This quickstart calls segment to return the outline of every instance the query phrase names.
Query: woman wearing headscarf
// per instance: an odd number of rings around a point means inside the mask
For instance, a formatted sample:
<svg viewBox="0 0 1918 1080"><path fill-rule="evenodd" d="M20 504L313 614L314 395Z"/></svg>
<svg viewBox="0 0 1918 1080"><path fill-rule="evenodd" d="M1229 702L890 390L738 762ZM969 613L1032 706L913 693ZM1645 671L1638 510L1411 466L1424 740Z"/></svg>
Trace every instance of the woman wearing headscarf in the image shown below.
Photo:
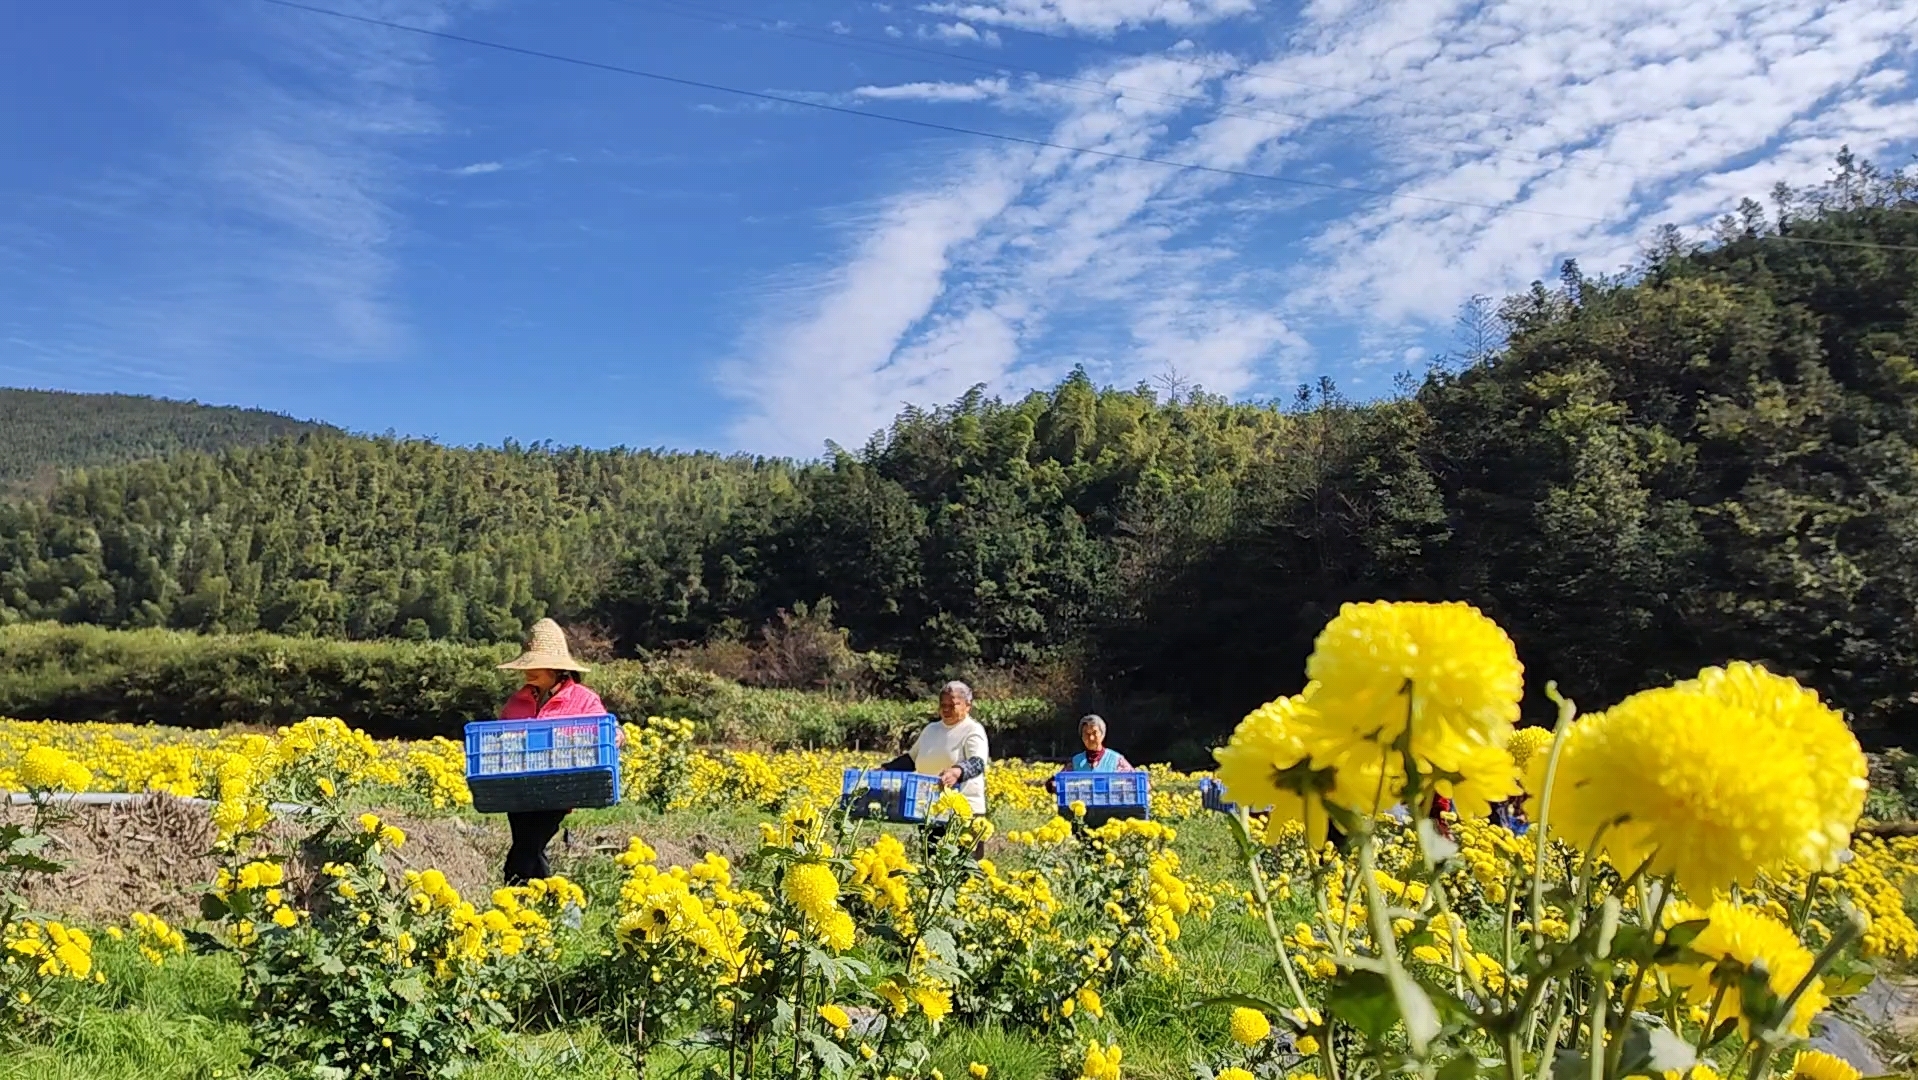
<svg viewBox="0 0 1918 1080"><path fill-rule="evenodd" d="M572 658L564 632L553 619L542 619L535 623L521 654L499 668L522 673L524 681L500 709L500 719L512 720L605 715L607 710L597 694L585 686L579 677L589 669ZM513 840L505 861L504 878L509 886L551 876L546 849L571 809L511 812L507 815Z"/></svg>

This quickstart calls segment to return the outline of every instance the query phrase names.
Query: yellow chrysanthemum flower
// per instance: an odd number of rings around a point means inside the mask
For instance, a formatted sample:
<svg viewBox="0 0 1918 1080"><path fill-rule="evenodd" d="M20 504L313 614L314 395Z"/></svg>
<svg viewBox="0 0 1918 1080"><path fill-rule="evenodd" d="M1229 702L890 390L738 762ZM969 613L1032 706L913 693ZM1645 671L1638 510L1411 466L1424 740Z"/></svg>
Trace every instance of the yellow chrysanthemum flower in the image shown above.
<svg viewBox="0 0 1918 1080"><path fill-rule="evenodd" d="M1311 767L1304 736L1313 712L1303 695L1276 699L1247 714L1235 730L1227 746L1214 752L1219 765L1215 774L1225 788L1228 800L1251 809L1270 809L1273 821L1298 821L1304 825L1308 842L1315 847L1324 843L1328 822L1321 795L1331 787L1331 775ZM1267 826L1268 843L1278 843L1283 830Z"/></svg>
<svg viewBox="0 0 1918 1080"><path fill-rule="evenodd" d="M1091 1042L1088 1047L1081 1069L1082 1080L1120 1080L1121 1049L1115 1042L1103 1048L1096 1042Z"/></svg>
<svg viewBox="0 0 1918 1080"><path fill-rule="evenodd" d="M1229 1021L1229 1031L1233 1040L1242 1045L1251 1046L1267 1038L1271 1031L1270 1021L1262 1011L1246 1007L1233 1008Z"/></svg>
<svg viewBox="0 0 1918 1080"><path fill-rule="evenodd" d="M1527 769L1534 755L1548 750L1554 738L1554 732L1552 728L1534 726L1516 730L1506 745L1506 749L1513 759L1515 767L1523 774Z"/></svg>
<svg viewBox="0 0 1918 1080"><path fill-rule="evenodd" d="M1862 1073L1843 1059L1818 1051L1801 1051L1795 1057L1790 1075L1786 1080L1861 1080Z"/></svg>
<svg viewBox="0 0 1918 1080"><path fill-rule="evenodd" d="M53 791L61 790L84 791L92 784L92 773L64 750L45 745L35 745L28 748L20 760L19 775L20 781L28 790Z"/></svg>
<svg viewBox="0 0 1918 1080"><path fill-rule="evenodd" d="M1843 717L1821 701L1818 694L1792 679L1773 674L1761 666L1740 661L1723 668L1705 668L1696 679L1677 685L1710 696L1761 722L1784 730L1798 745L1803 753L1820 827L1813 840L1814 851L1806 865L1825 872L1836 872L1868 793L1867 759Z"/></svg>
<svg viewBox="0 0 1918 1080"><path fill-rule="evenodd" d="M786 868L781 889L788 901L811 918L817 920L823 919L833 910L839 889L837 880L828 866L816 863L795 863Z"/></svg>
<svg viewBox="0 0 1918 1080"><path fill-rule="evenodd" d="M948 789L933 802L928 813L928 819L950 818L953 823L962 825L968 823L973 819L974 813L972 806L963 794L953 789Z"/></svg>
<svg viewBox="0 0 1918 1080"><path fill-rule="evenodd" d="M1549 810L1551 826L1578 847L1598 841L1617 867L1635 869L1649 858L1652 875L1674 874L1687 893L1701 897L1764 872L1823 858L1830 826L1800 733L1715 697L1679 686L1636 693L1608 711L1581 718L1567 734ZM1542 792L1546 758L1533 757L1527 789Z"/></svg>
<svg viewBox="0 0 1918 1080"><path fill-rule="evenodd" d="M1378 603L1345 604L1319 635L1307 666L1307 678L1318 686L1311 699L1322 730L1336 741L1359 739L1390 747L1411 725L1413 754L1420 759L1443 762L1453 747L1469 744L1502 747L1519 715L1524 673L1511 639L1495 622L1466 603Z"/></svg>
<svg viewBox="0 0 1918 1080"><path fill-rule="evenodd" d="M923 984L906 991L914 1004L918 1006L932 1024L938 1025L952 1010L952 1001L950 993L942 987L932 984Z"/></svg>
<svg viewBox="0 0 1918 1080"><path fill-rule="evenodd" d="M851 1027L851 1018L845 1009L835 1004L827 1004L819 1007L817 1013L822 1020L841 1034L845 1033Z"/></svg>
<svg viewBox="0 0 1918 1080"><path fill-rule="evenodd" d="M888 1004L894 1014L898 1016L903 1016L909 1008L909 1002L906 994L895 981L887 980L878 985L876 991Z"/></svg>
<svg viewBox="0 0 1918 1080"><path fill-rule="evenodd" d="M1694 965L1676 965L1668 970L1673 985L1687 989L1691 1003L1708 1005L1723 993L1718 1015L1709 1021L1713 1025L1736 1016L1741 1031L1749 1037L1752 1025L1739 987L1746 973L1761 974L1770 990L1781 999L1793 992L1812 966L1814 958L1785 924L1757 910L1720 899L1705 910L1684 902L1674 905L1665 916L1667 926L1704 919L1709 923L1687 947L1702 960ZM1814 979L1795 1003L1788 1027L1797 1037L1807 1038L1812 1020L1829 1004L1821 979Z"/></svg>
<svg viewBox="0 0 1918 1080"><path fill-rule="evenodd" d="M1254 1074L1247 1070L1239 1067L1230 1067L1220 1071L1216 1076L1216 1080L1255 1080Z"/></svg>
<svg viewBox="0 0 1918 1080"><path fill-rule="evenodd" d="M989 1066L977 1062L973 1062L968 1065L968 1074L976 1080L986 1080L990 1072Z"/></svg>

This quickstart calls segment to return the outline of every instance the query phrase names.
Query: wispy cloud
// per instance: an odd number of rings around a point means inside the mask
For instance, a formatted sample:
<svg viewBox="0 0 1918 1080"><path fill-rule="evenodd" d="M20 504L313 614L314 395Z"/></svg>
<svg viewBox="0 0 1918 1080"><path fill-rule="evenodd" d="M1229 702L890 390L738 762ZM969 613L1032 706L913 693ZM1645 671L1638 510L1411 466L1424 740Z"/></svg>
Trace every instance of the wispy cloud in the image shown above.
<svg viewBox="0 0 1918 1080"><path fill-rule="evenodd" d="M997 48L1003 42L997 31L989 30L981 31L969 23L958 22L954 23L938 23L918 28L920 38L952 44L978 44Z"/></svg>
<svg viewBox="0 0 1918 1080"><path fill-rule="evenodd" d="M414 170L401 162L401 149L438 131L432 49L423 39L277 8L230 9L231 28L253 53L225 68L212 68L174 117L169 149L120 166L74 195L59 217L62 229L116 235L114 262L83 271L116 284L75 300L71 326L60 347L63 361L107 372L133 364L179 375L224 367L388 358L404 353L412 338L406 314L394 294L396 249L405 227L394 207ZM440 0L344 4L427 28L447 25L456 7ZM485 161L456 171L471 175L501 167Z"/></svg>
<svg viewBox="0 0 1918 1080"><path fill-rule="evenodd" d="M462 166L451 170L455 175L466 176L473 176L499 172L507 168L503 163L496 161L482 161Z"/></svg>
<svg viewBox="0 0 1918 1080"><path fill-rule="evenodd" d="M830 284L778 287L729 382L747 407L733 435L756 449L815 453L824 439L859 440L905 401L943 400L978 382L1013 392L1081 361L1112 380L1147 377L1171 367L1221 393L1273 391L1308 371L1411 363L1470 295L1516 290L1571 256L1598 270L1627 263L1655 223L1701 223L1779 180L1814 179L1841 142L1870 157L1911 148L1918 123L1911 68L1918 11L1900 0L1839 0L1814 8L1784 0L1706 0L1678 9L1648 0L1613 5L1317 0L1295 15L1268 16L1254 36L1277 44L1251 57L1189 45L1082 69L1069 87L1029 84L1016 93L992 80L861 88L856 95L954 103L986 101L1047 110L1046 140L1353 188L1351 193L1051 151L979 151L964 168L923 174L850 226L845 259L816 273ZM921 7L975 24L1102 34L1145 25L1190 26L1253 15L1239 0L984 0Z"/></svg>
<svg viewBox="0 0 1918 1080"><path fill-rule="evenodd" d="M1004 78L977 79L969 83L935 82L919 82L903 84L862 86L851 91L854 98L870 100L907 100L938 103L983 101L1003 96L1009 92L1009 82Z"/></svg>
<svg viewBox="0 0 1918 1080"><path fill-rule="evenodd" d="M923 4L921 10L932 14L952 16L976 22L1045 31L1069 30L1101 35L1156 24L1178 27L1197 25L1253 12L1256 8L1255 0L957 0L953 2L942 1Z"/></svg>

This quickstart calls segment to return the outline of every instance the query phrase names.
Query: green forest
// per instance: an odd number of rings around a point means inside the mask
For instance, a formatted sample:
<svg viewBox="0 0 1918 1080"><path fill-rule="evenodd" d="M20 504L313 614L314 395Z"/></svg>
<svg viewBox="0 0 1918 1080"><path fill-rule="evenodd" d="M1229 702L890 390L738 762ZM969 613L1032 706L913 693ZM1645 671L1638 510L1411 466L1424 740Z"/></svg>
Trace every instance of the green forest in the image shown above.
<svg viewBox="0 0 1918 1080"><path fill-rule="evenodd" d="M334 430L326 426L260 410L210 406L138 396L0 388L0 485L0 495L50 491L62 470L115 464L162 456L186 450L216 451L235 446L260 444L304 433Z"/></svg>
<svg viewBox="0 0 1918 1080"><path fill-rule="evenodd" d="M881 690L911 693L948 674L1002 679L1083 704L1155 718L1140 740L1168 742L1193 723L1219 727L1293 685L1316 631L1341 602L1366 598L1461 599L1480 605L1513 633L1535 688L1552 680L1589 707L1731 658L1757 659L1813 683L1847 710L1868 743L1904 742L1918 705L1918 201L1908 180L1844 158L1829 183L1742 205L1703 246L1667 231L1627 273L1590 277L1576 266L1494 307L1468 346L1386 401L1350 402L1328 381L1275 403L1097 386L1082 373L1014 401L976 391L943 408L906 410L862 447L806 462L667 452L520 446L472 450L315 430L207 451L184 440L161 458L67 471L50 490L0 503L0 619L369 639L511 641L538 615L553 614L620 656L751 644L797 610L834 621Z"/></svg>

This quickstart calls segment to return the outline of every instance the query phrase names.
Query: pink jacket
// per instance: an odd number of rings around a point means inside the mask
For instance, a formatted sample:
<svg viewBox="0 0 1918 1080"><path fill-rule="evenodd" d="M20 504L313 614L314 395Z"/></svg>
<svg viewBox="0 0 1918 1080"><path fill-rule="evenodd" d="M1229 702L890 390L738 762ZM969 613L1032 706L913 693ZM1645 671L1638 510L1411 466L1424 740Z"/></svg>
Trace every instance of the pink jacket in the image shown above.
<svg viewBox="0 0 1918 1080"><path fill-rule="evenodd" d="M607 711L600 698L594 691L571 679L561 683L544 705L539 704L535 691L529 686L522 686L509 697L500 712L499 719L531 719L536 718L604 715Z"/></svg>

